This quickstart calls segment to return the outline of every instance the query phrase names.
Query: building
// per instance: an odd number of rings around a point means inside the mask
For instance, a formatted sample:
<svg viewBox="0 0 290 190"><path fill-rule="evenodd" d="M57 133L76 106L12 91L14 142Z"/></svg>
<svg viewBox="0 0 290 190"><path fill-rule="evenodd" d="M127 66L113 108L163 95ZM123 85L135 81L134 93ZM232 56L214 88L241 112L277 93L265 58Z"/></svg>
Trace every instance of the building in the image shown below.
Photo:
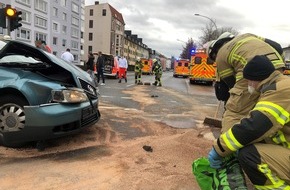
<svg viewBox="0 0 290 190"><path fill-rule="evenodd" d="M138 36L137 35L133 35L131 31L129 30L125 30L125 35L124 52L124 56L126 57L129 66L131 65L135 65L135 62L137 57L149 59L149 49L146 45L142 43L142 38L138 38Z"/></svg>
<svg viewBox="0 0 290 190"><path fill-rule="evenodd" d="M52 49L52 53L59 57L68 48L70 48L71 52L74 56L75 60L75 64L79 64L84 52L82 49L84 41L83 37L84 31L84 14L85 0L14 0L1 0L0 7L4 7L8 4L22 12L22 27L18 28L10 33L11 38L25 42L34 45L36 39L46 41L47 45ZM6 29L0 28L0 34L8 34L8 30Z"/></svg>
<svg viewBox="0 0 290 190"><path fill-rule="evenodd" d="M114 56L123 56L124 52L124 33L125 23L122 14L120 13L109 4L105 3L100 4L99 1L95 1L94 5L85 6L85 16L86 20L85 27L85 33L84 38L85 42L84 51L86 55L90 52L96 52L101 51L107 54L111 54ZM83 60L88 59L84 55Z"/></svg>

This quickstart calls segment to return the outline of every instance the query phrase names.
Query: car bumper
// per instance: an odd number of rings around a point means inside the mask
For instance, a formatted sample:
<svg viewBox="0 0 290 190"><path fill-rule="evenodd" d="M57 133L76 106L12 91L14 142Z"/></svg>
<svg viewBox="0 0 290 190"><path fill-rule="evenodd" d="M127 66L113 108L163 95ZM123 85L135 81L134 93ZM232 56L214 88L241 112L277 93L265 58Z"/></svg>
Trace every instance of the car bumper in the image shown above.
<svg viewBox="0 0 290 190"><path fill-rule="evenodd" d="M98 100L92 100L92 105L90 102L86 102L78 104L61 104L57 103L49 104L45 104L37 106L25 106L25 127L21 131L9 132L4 132L0 133L0 139L4 145L15 144L23 142L36 141L50 139L68 135L76 133L82 129L90 126L94 124L99 120L101 116L98 107Z"/></svg>

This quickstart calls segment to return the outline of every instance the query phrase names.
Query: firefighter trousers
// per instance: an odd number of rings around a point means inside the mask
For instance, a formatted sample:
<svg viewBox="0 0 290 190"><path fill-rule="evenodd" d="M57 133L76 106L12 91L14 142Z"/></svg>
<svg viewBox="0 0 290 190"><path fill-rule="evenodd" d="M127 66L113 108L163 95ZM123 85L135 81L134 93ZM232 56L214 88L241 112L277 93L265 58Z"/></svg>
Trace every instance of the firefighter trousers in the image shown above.
<svg viewBox="0 0 290 190"><path fill-rule="evenodd" d="M257 102L260 94L259 92L255 92L251 95L248 91L248 84L247 80L243 79L239 80L231 90L230 88L230 96L225 106L225 111L223 115L222 122L222 127L221 131L222 133L226 131L232 127L234 125L240 122L241 119L245 117L249 114L250 110L252 110Z"/></svg>
<svg viewBox="0 0 290 190"><path fill-rule="evenodd" d="M140 83L141 82L141 78L142 74L141 72L135 72L135 84Z"/></svg>
<svg viewBox="0 0 290 190"><path fill-rule="evenodd" d="M259 143L249 145L239 150L238 157L239 162L244 171L247 175L250 180L254 185L256 189L286 190L290 190L290 149L279 145L271 144Z"/></svg>

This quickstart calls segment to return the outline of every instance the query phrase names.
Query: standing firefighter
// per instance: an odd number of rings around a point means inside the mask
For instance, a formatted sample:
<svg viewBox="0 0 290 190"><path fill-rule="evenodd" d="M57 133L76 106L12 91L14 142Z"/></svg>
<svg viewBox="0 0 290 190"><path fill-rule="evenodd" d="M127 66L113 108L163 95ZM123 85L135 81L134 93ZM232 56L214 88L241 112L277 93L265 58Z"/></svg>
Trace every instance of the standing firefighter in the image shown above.
<svg viewBox="0 0 290 190"><path fill-rule="evenodd" d="M141 80L142 72L143 65L141 61L140 57L137 57L137 59L135 63L135 69L134 67L135 77L135 84L142 84Z"/></svg>
<svg viewBox="0 0 290 190"><path fill-rule="evenodd" d="M155 75L155 83L154 81L153 85L158 86L162 86L161 82L162 72L163 72L161 63L156 59L153 59L153 65L152 70Z"/></svg>

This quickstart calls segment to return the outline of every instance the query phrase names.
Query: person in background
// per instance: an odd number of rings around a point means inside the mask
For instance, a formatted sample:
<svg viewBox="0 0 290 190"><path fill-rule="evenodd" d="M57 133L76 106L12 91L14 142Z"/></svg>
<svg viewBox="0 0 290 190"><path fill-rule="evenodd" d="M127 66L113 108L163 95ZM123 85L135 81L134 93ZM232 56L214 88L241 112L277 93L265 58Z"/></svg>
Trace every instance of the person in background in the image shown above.
<svg viewBox="0 0 290 190"><path fill-rule="evenodd" d="M42 40L36 40L35 42L35 46L40 49L48 52L46 47L45 46L42 42Z"/></svg>
<svg viewBox="0 0 290 190"><path fill-rule="evenodd" d="M43 44L47 52L52 53L52 51L50 47L48 46L44 40L42 40L42 44Z"/></svg>
<svg viewBox="0 0 290 190"><path fill-rule="evenodd" d="M209 152L208 157L211 167L218 169L222 167L227 160L223 158L235 153L243 170L255 187L255 189L290 190L290 111L290 85L290 77L283 75L280 71L276 70L273 64L266 55L257 55L246 64L243 70L243 76L246 81L249 94L253 94L259 92L258 100L247 116L241 119L241 121L222 133L214 143L213 147Z"/></svg>
<svg viewBox="0 0 290 190"><path fill-rule="evenodd" d="M65 52L61 55L61 59L65 60L66 62L71 63L74 61L74 57L73 56L70 52L70 50L68 47Z"/></svg>
<svg viewBox="0 0 290 190"><path fill-rule="evenodd" d="M122 56L123 57L119 58L119 83L121 83L122 78L124 78L126 83L127 83L127 78L126 74L128 66L128 64L126 58Z"/></svg>
<svg viewBox="0 0 290 190"><path fill-rule="evenodd" d="M158 86L162 86L161 79L163 71L162 65L161 64L157 59L153 59L153 63L152 70L155 75L155 83L154 81L153 85Z"/></svg>
<svg viewBox="0 0 290 190"><path fill-rule="evenodd" d="M98 81L97 83L96 77L94 71L95 64L94 60L95 58L92 52L89 52L88 56L88 60L86 64L87 70L88 74L89 73L95 84L95 87L99 86L98 85Z"/></svg>
<svg viewBox="0 0 290 190"><path fill-rule="evenodd" d="M140 57L137 57L135 64L134 70L135 74L135 84L143 84L141 81L142 71L143 65L141 61Z"/></svg>
<svg viewBox="0 0 290 190"><path fill-rule="evenodd" d="M97 80L98 84L100 81L100 77L102 77L102 83L99 85L103 85L101 86L105 85L104 70L105 62L104 64L104 59L102 55L102 52L100 51L98 52L97 65Z"/></svg>
<svg viewBox="0 0 290 190"><path fill-rule="evenodd" d="M225 109L222 120L222 127L221 131L223 132L227 130L235 124L239 122L241 118L245 117L254 106L257 101L259 96L258 92L251 94L248 91L247 86L247 82L243 77L242 71L244 67L250 59L257 55L266 55L270 60L276 69L282 71L285 66L284 60L282 54L283 54L283 50L280 44L269 39L260 37L256 35L248 33L236 36L228 32L225 32L218 37L218 39L207 43L207 53L210 59L216 62L217 66L217 73L220 78L220 82L219 85L225 85L221 87L215 86L216 94L222 94L218 96L228 98L228 100L221 100L226 102ZM223 94L229 93L229 96L223 96ZM225 91L217 91L217 89L222 89Z"/></svg>

